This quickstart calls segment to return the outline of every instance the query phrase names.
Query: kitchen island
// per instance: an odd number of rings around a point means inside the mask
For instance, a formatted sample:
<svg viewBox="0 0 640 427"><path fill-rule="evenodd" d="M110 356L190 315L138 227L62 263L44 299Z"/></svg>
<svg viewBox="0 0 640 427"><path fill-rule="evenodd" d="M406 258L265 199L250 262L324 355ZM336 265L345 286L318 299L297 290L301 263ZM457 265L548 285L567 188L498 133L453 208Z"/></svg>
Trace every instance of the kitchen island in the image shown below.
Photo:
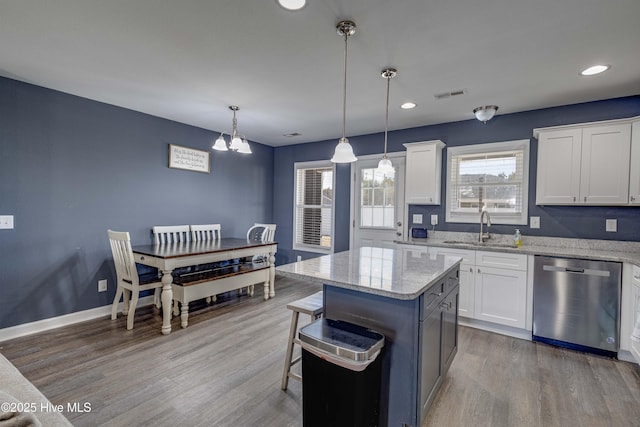
<svg viewBox="0 0 640 427"><path fill-rule="evenodd" d="M328 255L277 267L276 274L322 284L324 293L324 314L327 319L341 320L367 327L385 335L385 346L382 352L382 371L380 405L380 426L419 426L435 396L457 351L458 303L458 283L460 258L455 256L431 255L423 248L396 248L362 247L355 250Z"/></svg>

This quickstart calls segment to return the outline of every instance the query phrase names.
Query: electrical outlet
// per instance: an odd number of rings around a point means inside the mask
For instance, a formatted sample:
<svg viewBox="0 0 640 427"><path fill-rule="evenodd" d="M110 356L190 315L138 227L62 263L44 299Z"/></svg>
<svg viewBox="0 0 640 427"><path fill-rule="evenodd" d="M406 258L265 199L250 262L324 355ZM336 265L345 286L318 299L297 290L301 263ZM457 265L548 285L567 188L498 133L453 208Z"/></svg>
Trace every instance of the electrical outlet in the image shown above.
<svg viewBox="0 0 640 427"><path fill-rule="evenodd" d="M299 255L298 255L296 260L298 261L296 262L301 262L302 260L301 256Z"/></svg>
<svg viewBox="0 0 640 427"><path fill-rule="evenodd" d="M431 217L431 225L435 226L436 225L438 224L438 215L436 214L432 214Z"/></svg>
<svg viewBox="0 0 640 427"><path fill-rule="evenodd" d="M14 216L12 215L1 215L0 218L0 229L13 229L14 227Z"/></svg>
<svg viewBox="0 0 640 427"><path fill-rule="evenodd" d="M615 219L606 219L606 232L617 232L617 220Z"/></svg>
<svg viewBox="0 0 640 427"><path fill-rule="evenodd" d="M412 220L413 224L422 224L423 222L423 215L421 214L413 214Z"/></svg>
<svg viewBox="0 0 640 427"><path fill-rule="evenodd" d="M538 216L531 216L530 219L530 228L533 229L539 229L540 227L540 217Z"/></svg>
<svg viewBox="0 0 640 427"><path fill-rule="evenodd" d="M107 280L105 279L103 280L99 280L98 283L98 292L103 292L107 291Z"/></svg>

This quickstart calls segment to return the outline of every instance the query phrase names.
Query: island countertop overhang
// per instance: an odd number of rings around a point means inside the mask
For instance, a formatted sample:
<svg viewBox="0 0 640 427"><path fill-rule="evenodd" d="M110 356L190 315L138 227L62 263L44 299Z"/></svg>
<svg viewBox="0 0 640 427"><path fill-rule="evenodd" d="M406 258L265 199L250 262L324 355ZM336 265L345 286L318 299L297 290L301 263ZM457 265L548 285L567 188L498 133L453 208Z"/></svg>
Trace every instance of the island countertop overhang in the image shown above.
<svg viewBox="0 0 640 427"><path fill-rule="evenodd" d="M323 256L276 267L276 273L283 276L346 289L403 300L416 299L435 283L443 278L452 270L457 268L463 259L457 256L429 254L427 250L422 248L399 248L361 247L361 248Z"/></svg>

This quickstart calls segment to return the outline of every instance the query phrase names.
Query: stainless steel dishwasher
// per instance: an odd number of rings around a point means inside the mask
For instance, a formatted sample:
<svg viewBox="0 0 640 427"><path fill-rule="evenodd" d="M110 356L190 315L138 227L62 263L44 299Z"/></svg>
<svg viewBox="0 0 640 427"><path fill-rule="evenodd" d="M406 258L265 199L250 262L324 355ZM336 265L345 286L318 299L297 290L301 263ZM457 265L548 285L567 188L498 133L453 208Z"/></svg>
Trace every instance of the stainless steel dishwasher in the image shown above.
<svg viewBox="0 0 640 427"><path fill-rule="evenodd" d="M533 312L533 340L616 358L619 348L621 277L622 263L611 262L536 256L534 267Z"/></svg>

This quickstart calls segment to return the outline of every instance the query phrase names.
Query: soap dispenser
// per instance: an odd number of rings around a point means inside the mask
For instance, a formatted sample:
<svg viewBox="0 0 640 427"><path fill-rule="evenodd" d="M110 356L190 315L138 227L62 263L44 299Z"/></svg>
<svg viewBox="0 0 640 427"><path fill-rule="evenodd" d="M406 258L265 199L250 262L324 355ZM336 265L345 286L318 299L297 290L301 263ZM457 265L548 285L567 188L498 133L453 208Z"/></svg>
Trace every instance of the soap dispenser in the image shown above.
<svg viewBox="0 0 640 427"><path fill-rule="evenodd" d="M514 239L514 246L520 248L522 245L522 237L521 233L519 229L517 229L515 230Z"/></svg>

